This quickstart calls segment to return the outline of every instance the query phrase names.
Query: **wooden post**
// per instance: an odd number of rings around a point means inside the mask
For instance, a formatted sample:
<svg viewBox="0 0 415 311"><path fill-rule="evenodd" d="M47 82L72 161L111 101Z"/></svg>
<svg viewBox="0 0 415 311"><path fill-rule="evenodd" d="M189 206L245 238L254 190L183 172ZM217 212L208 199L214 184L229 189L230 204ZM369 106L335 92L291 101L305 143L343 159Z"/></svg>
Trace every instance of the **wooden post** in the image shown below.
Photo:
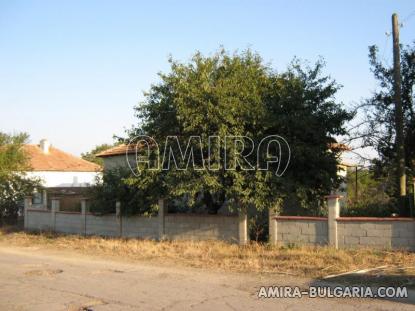
<svg viewBox="0 0 415 311"><path fill-rule="evenodd" d="M356 204L358 201L358 167L356 164L355 169L355 200L354 200Z"/></svg>
<svg viewBox="0 0 415 311"><path fill-rule="evenodd" d="M415 217L415 176L413 179L413 205L411 213L411 217Z"/></svg>
<svg viewBox="0 0 415 311"><path fill-rule="evenodd" d="M404 133L403 126L403 111L401 99L401 82L400 59L399 32L399 28L398 17L395 12L392 16L393 49L393 68L394 90L395 116L396 138L395 137L397 152L397 161L399 181L400 191L400 196L402 197L406 196L406 184L405 161ZM403 203L403 200L400 202Z"/></svg>

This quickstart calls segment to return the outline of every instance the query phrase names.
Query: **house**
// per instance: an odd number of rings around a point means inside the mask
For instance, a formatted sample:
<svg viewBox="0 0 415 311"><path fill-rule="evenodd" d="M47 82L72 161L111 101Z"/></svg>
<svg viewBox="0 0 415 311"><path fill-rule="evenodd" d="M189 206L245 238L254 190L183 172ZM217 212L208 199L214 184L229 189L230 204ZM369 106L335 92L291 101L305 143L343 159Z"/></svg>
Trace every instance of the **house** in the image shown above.
<svg viewBox="0 0 415 311"><path fill-rule="evenodd" d="M101 167L97 165L60 150L51 145L47 139L42 139L39 144L27 144L22 147L28 157L30 169L30 171L26 172L28 177L35 177L41 179L41 189L37 189L32 198L32 207L45 208L50 207L50 199L52 196L61 198L61 209L69 208L73 207L89 186L93 185L101 174Z"/></svg>
<svg viewBox="0 0 415 311"><path fill-rule="evenodd" d="M121 167L128 167L128 161L131 164L135 163L136 157L136 150L135 145L130 145L120 144L97 154L96 157L99 157L103 159L104 165L103 163L104 170L110 170Z"/></svg>

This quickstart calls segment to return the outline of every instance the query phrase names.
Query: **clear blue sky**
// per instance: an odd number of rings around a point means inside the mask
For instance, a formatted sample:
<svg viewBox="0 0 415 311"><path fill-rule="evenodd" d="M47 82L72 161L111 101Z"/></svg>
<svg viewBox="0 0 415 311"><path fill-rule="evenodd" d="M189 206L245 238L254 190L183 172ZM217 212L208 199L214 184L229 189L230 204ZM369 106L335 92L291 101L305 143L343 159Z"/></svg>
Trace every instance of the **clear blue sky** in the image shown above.
<svg viewBox="0 0 415 311"><path fill-rule="evenodd" d="M208 55L223 45L228 50L251 48L259 53L277 69L283 70L294 56L313 61L322 55L327 63L326 72L344 86L337 98L347 106L369 95L375 84L370 72L367 57L369 44L378 44L386 59L391 59L391 42L386 43L385 31L390 31L391 14L396 11L402 20L415 10L415 1L217 1L16 1L0 0L0 132L24 131L29 133L33 143L44 137L61 149L76 154L89 150L97 144L111 142L113 133L120 135L135 122L133 107L143 98L142 93L158 80L156 72L168 70L167 58L170 54L176 59L186 61L197 49ZM409 43L415 39L415 17L411 17L401 30L401 43Z"/></svg>

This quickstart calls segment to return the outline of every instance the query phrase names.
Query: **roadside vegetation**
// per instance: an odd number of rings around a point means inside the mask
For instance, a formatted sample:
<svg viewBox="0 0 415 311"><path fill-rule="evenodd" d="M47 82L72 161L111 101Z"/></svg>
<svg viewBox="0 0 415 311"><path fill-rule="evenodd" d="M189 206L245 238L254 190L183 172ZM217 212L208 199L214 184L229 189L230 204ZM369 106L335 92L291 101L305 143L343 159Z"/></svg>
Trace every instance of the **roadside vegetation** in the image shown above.
<svg viewBox="0 0 415 311"><path fill-rule="evenodd" d="M30 168L29 160L27 155L22 146L27 143L29 137L27 133L8 134L0 131L0 224L9 224L16 223L19 211L25 196L33 193L39 185L40 181L36 178L30 177L26 173Z"/></svg>
<svg viewBox="0 0 415 311"><path fill-rule="evenodd" d="M160 242L149 240L107 238L99 237L85 237L73 235L62 235L50 233L35 234L18 231L8 231L3 229L0 234L0 245L23 247L34 247L38 249L68 251L91 256L102 257L108 259L134 261L147 261L154 263L227 271L251 273L283 274L301 277L318 278L357 270L381 267L395 285L402 284L414 286L415 274L415 253L404 251L396 251L364 249L337 250L327 247L278 247L265 244L254 243L244 246L217 241L203 241L199 242L185 241L164 241Z"/></svg>

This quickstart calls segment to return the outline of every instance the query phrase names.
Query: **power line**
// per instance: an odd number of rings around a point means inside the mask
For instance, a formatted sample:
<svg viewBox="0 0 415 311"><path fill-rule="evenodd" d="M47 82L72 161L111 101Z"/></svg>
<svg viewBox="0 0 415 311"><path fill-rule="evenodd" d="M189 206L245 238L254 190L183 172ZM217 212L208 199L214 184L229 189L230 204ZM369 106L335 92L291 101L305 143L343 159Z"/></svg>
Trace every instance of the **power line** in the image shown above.
<svg viewBox="0 0 415 311"><path fill-rule="evenodd" d="M405 22L406 22L411 19L411 18L415 16L415 10L413 11L408 15L404 18L402 20L400 24L400 27L403 27Z"/></svg>

